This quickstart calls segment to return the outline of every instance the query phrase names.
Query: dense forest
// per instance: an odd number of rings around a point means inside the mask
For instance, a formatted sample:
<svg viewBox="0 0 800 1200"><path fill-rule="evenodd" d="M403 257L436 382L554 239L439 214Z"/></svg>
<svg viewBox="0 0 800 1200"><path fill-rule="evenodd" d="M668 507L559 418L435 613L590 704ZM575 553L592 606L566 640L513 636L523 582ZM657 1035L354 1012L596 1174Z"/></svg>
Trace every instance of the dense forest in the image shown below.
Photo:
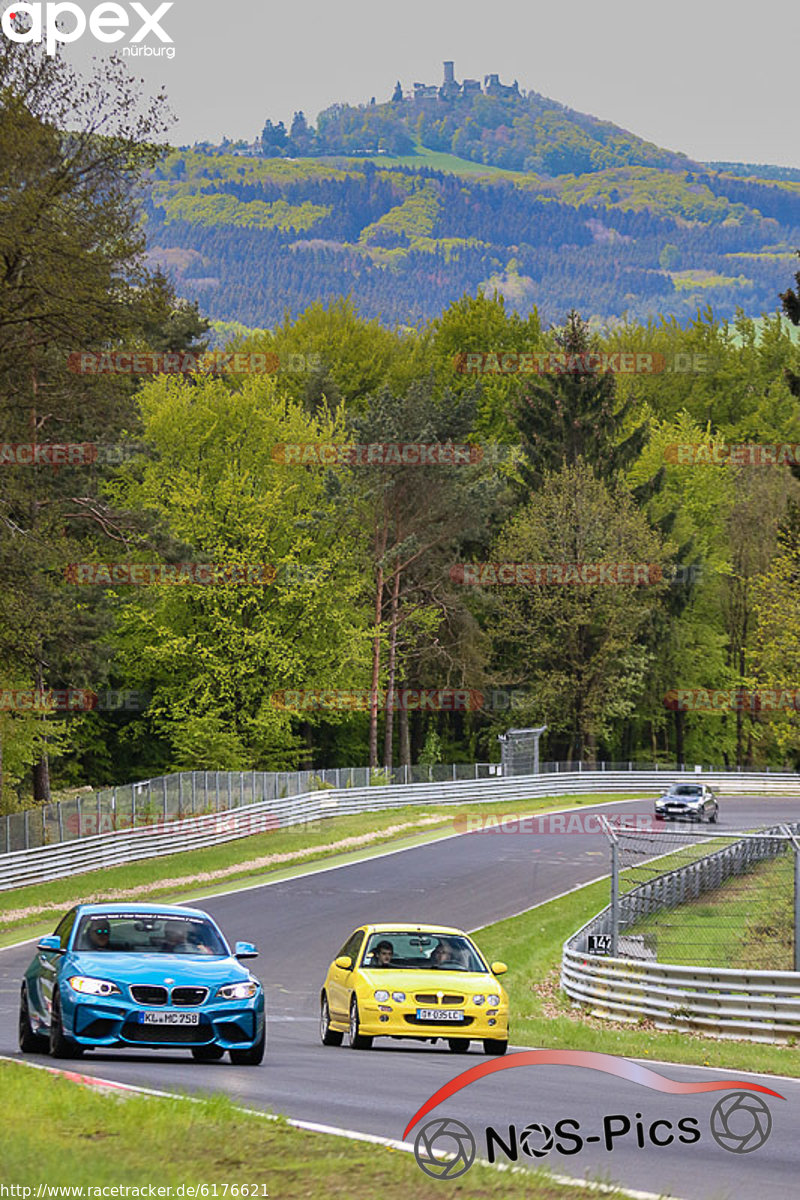
<svg viewBox="0 0 800 1200"><path fill-rule="evenodd" d="M731 319L738 309L754 317L771 310L800 238L800 184L772 184L709 171L628 166L550 180L527 174L474 177L429 167L388 166L368 161L334 163L299 162L188 150L171 152L151 173L142 201L151 260L169 274L181 292L214 319L266 327L315 303L349 293L363 315L391 326L429 321L466 291L502 294L510 310L525 314L535 305L544 320L552 321L574 304L594 323L625 318L645 320L655 311L685 321L707 306Z"/></svg>
<svg viewBox="0 0 800 1200"><path fill-rule="evenodd" d="M497 759L497 735L510 725L548 725L544 758L800 767L800 274L787 246L799 224L795 188L693 167L626 166L563 179L548 193L529 177L468 179L455 173L158 150L163 111L133 95L110 59L85 83L63 62L12 51L0 64L0 812L43 802L63 788L130 781L177 769L257 769ZM688 281L723 310L676 308ZM230 358L205 359L212 321ZM81 370L82 359L125 367ZM764 318L732 312L742 299Z"/></svg>

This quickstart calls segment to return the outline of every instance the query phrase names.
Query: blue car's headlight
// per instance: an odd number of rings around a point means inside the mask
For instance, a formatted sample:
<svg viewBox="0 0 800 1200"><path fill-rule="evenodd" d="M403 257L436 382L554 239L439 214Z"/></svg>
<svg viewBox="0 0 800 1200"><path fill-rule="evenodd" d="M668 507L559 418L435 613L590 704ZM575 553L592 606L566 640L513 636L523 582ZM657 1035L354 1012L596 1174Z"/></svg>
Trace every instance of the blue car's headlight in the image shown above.
<svg viewBox="0 0 800 1200"><path fill-rule="evenodd" d="M258 991L259 986L256 982L250 981L246 981L220 986L217 991L217 996L222 999L228 1000L253 998Z"/></svg>
<svg viewBox="0 0 800 1200"><path fill-rule="evenodd" d="M79 993L100 996L121 995L120 988L113 982L97 978L77 975L69 978L68 982L71 988Z"/></svg>

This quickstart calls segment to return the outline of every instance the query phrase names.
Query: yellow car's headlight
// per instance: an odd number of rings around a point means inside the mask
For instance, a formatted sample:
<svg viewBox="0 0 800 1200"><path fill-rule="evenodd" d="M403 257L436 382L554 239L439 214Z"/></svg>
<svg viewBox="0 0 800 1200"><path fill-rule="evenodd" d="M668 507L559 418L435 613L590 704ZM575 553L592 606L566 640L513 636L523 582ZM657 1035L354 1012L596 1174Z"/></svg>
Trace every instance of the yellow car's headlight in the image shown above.
<svg viewBox="0 0 800 1200"><path fill-rule="evenodd" d="M500 1004L500 996L496 994L490 994L487 998L489 1005L496 1006Z"/></svg>
<svg viewBox="0 0 800 1200"><path fill-rule="evenodd" d="M389 1000L389 992L385 990L377 990L374 994L375 1000L379 1002L385 1002Z"/></svg>
<svg viewBox="0 0 800 1200"><path fill-rule="evenodd" d="M482 994L477 994L472 997L474 1005L480 1006L484 1004L486 997Z"/></svg>
<svg viewBox="0 0 800 1200"><path fill-rule="evenodd" d="M401 991L392 992L392 1000L398 1003L403 1003L406 999L406 994Z"/></svg>
<svg viewBox="0 0 800 1200"><path fill-rule="evenodd" d="M259 985L251 980L220 986L217 991L217 996L222 999L228 1000L239 999L249 999L256 995Z"/></svg>
<svg viewBox="0 0 800 1200"><path fill-rule="evenodd" d="M121 994L118 986L110 981L91 977L79 976L73 976L68 979L69 986L78 993L103 996L116 995Z"/></svg>

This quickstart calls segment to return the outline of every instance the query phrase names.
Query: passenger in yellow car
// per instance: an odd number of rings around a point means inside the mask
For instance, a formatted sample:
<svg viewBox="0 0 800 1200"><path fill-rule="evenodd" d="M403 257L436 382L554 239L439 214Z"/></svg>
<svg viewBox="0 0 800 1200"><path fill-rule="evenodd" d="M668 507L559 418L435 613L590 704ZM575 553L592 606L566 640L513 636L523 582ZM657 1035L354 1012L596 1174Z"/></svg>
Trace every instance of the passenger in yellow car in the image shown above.
<svg viewBox="0 0 800 1200"><path fill-rule="evenodd" d="M434 966L453 969L463 967L465 963L463 952L448 941L442 940L435 948L430 957L430 961Z"/></svg>

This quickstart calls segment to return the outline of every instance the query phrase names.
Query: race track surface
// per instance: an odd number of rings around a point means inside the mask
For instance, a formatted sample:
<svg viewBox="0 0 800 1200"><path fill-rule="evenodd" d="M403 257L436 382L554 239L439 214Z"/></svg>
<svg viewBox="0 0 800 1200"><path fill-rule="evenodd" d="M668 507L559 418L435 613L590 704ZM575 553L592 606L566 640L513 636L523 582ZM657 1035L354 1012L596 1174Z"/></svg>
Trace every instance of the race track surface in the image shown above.
<svg viewBox="0 0 800 1200"><path fill-rule="evenodd" d="M267 987L268 1053L261 1069L195 1063L188 1054L89 1053L80 1069L104 1078L171 1091L222 1091L247 1106L325 1124L400 1139L412 1115L436 1089L468 1068L488 1061L477 1042L468 1056L454 1056L439 1046L378 1040L370 1053L321 1046L317 1030L319 990L330 960L354 928L366 921L407 921L452 924L472 931L608 873L607 845L604 836L506 834L461 836L201 902L231 939L254 940L262 953L253 968ZM525 1066L501 1071L470 1085L431 1114L462 1120L475 1133L479 1156L486 1156L485 1127L507 1136L508 1127L575 1119L583 1136L597 1139L572 1155L552 1151L542 1160L520 1154L519 1165L545 1165L568 1176L609 1179L634 1188L696 1200L754 1200L765 1195L794 1196L800 1174L800 1140L797 1136L800 1081L742 1075L784 1094L786 1101L766 1097L773 1123L769 1141L752 1154L733 1153L718 1146L708 1131L711 1110L724 1093L672 1096L592 1070L569 1066ZM0 951L0 1054L17 1056L16 1021L20 979L34 949L31 944ZM722 799L722 828L744 829L800 819L800 799ZM695 1116L702 1137L694 1144L653 1145L648 1133L655 1120L677 1121ZM736 1077L737 1072L655 1064L655 1069L670 1079L702 1083ZM605 1149L603 1119L626 1115L632 1130ZM632 801L591 810L606 812L650 811L650 802ZM642 1123L644 1147L637 1145L636 1122ZM666 1140L666 1126L659 1126L654 1137Z"/></svg>

